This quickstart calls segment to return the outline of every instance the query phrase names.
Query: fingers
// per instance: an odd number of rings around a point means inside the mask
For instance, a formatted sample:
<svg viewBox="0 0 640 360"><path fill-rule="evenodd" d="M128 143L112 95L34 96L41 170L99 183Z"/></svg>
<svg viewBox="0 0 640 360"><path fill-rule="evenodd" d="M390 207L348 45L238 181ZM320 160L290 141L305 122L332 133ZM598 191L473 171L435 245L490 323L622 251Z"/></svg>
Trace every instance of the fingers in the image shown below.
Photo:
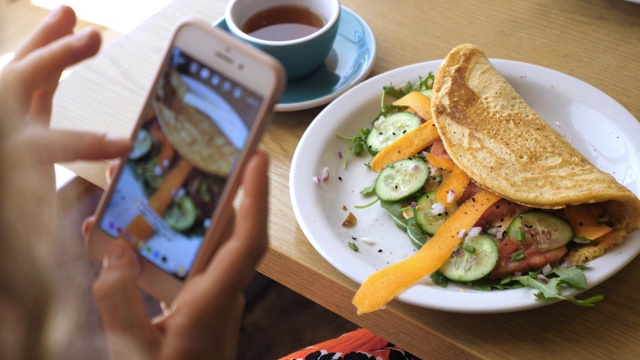
<svg viewBox="0 0 640 360"><path fill-rule="evenodd" d="M224 242L215 254L203 274L196 279L203 292L208 293L208 296L200 296L199 300L191 299L195 302L202 301L200 310L205 312L210 308L209 299L241 293L252 277L256 266L266 250L268 242L267 226L268 214L268 156L261 152L257 152L248 163L243 175L243 181L244 197L236 215L233 233L230 239ZM193 302L189 306L198 307Z"/></svg>
<svg viewBox="0 0 640 360"><path fill-rule="evenodd" d="M50 118L52 97L57 87L60 76L66 68L96 54L100 47L101 41L100 33L92 29L86 29L76 34L72 33L75 22L75 14L71 8L63 6L50 14L16 52L16 54L3 73L3 82L7 82L7 87L13 89L12 96L15 100L11 104L13 112L20 117L25 117L28 113L32 119L48 122Z"/></svg>
<svg viewBox="0 0 640 360"><path fill-rule="evenodd" d="M61 130L51 130L43 126L34 126L22 136L27 137L26 144L32 149L39 160L45 163L50 163L69 162L79 160L94 160L111 159L125 155L129 150L131 145L128 139L120 138L116 138L106 134Z"/></svg>
<svg viewBox="0 0 640 360"><path fill-rule="evenodd" d="M242 177L243 183L244 197L238 209L231 239L223 244L206 270L209 276L219 276L215 274L229 274L220 279L219 286L230 293L241 293L253 274L256 266L262 257L267 247L268 241L267 227L268 215L268 158L265 153L257 152L248 163Z"/></svg>
<svg viewBox="0 0 640 360"><path fill-rule="evenodd" d="M72 8L65 6L61 6L56 9L52 10L48 16L43 20L33 32L20 46L15 52L14 61L20 60L28 54L35 50L48 44L55 40L71 33L76 23L76 15Z"/></svg>
<svg viewBox="0 0 640 360"><path fill-rule="evenodd" d="M34 50L17 63L12 66L13 73L16 78L16 86L20 89L19 98L29 103L30 107L25 103L21 109L30 112L31 118L49 120L51 111L51 102L61 74L66 68L90 57L96 54L100 47L101 41L100 34L92 29L85 29L79 33L67 36L53 42L46 46Z"/></svg>
<svg viewBox="0 0 640 360"><path fill-rule="evenodd" d="M238 214L243 214L236 217L233 235L233 240L238 246L242 247L241 251L234 252L235 256L246 258L248 262L247 265L252 264L254 265L248 273L251 276L255 267L261 258L268 245L268 234L267 230L268 216L268 208L269 186L268 169L269 163L267 153L260 152L256 152L247 166L243 174L243 180L244 198L239 207ZM252 226L246 226L246 219L250 219Z"/></svg>
<svg viewBox="0 0 640 360"><path fill-rule="evenodd" d="M94 298L102 319L104 327L109 339L111 351L117 351L118 344L111 343L113 339L129 339L135 344L149 350L156 347L158 339L154 330L147 317L137 283L140 267L137 257L131 250L130 246L123 241L115 240L109 243L101 272L93 286Z"/></svg>

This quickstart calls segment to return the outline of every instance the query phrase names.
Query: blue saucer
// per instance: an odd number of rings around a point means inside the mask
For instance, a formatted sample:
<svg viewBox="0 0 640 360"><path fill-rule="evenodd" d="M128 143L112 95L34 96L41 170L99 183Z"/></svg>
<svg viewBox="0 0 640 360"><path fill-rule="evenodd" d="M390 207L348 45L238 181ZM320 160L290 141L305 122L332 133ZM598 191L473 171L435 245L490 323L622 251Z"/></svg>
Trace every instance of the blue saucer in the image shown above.
<svg viewBox="0 0 640 360"><path fill-rule="evenodd" d="M376 52L375 38L368 24L359 16L347 8L342 7L338 34L332 50L323 66L310 75L302 79L288 82L284 93L273 110L282 112L303 110L323 105L331 101L350 88L365 79L372 70ZM229 32L225 18L216 21L213 25Z"/></svg>

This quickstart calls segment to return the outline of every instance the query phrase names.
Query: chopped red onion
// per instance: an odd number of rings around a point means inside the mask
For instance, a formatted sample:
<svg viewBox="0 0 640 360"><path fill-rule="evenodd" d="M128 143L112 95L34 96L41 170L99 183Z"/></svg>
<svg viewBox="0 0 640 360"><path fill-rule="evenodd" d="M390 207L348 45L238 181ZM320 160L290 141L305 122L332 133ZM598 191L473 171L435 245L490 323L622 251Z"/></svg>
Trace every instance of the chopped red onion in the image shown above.
<svg viewBox="0 0 640 360"><path fill-rule="evenodd" d="M414 163L410 168L410 170L415 172L416 171L420 168L419 167L418 165Z"/></svg>
<svg viewBox="0 0 640 360"><path fill-rule="evenodd" d="M542 274L538 274L537 276L538 280L539 280L544 283L547 284L549 281L549 279L545 276Z"/></svg>
<svg viewBox="0 0 640 360"><path fill-rule="evenodd" d="M541 270L543 275L549 275L547 274L551 273L552 269L551 265L548 262Z"/></svg>
<svg viewBox="0 0 640 360"><path fill-rule="evenodd" d="M321 177L314 176L312 179L315 183L320 184L324 183L325 182L329 179L329 169L328 167L324 167L322 170Z"/></svg>
<svg viewBox="0 0 640 360"><path fill-rule="evenodd" d="M365 238L360 238L359 240L363 243L370 245L373 245L374 243L374 241L372 239L364 237Z"/></svg>
<svg viewBox="0 0 640 360"><path fill-rule="evenodd" d="M338 151L337 154L339 158L340 159L344 158L343 157L343 155L342 151Z"/></svg>
<svg viewBox="0 0 640 360"><path fill-rule="evenodd" d="M439 215L445 213L446 209L444 205L436 202L431 207L431 208L430 212L434 215Z"/></svg>
<svg viewBox="0 0 640 360"><path fill-rule="evenodd" d="M480 234L482 230L482 228L480 227L472 227L469 232L468 235L468 237L472 237Z"/></svg>
<svg viewBox="0 0 640 360"><path fill-rule="evenodd" d="M385 118L384 116L380 116L379 118L375 120L373 124L372 123L373 128L378 128L378 126Z"/></svg>
<svg viewBox="0 0 640 360"><path fill-rule="evenodd" d="M455 195L455 191L453 190L449 190L447 193L447 203L452 203L454 199Z"/></svg>
<svg viewBox="0 0 640 360"><path fill-rule="evenodd" d="M329 178L329 169L328 167L324 167L322 170L322 182L326 182Z"/></svg>
<svg viewBox="0 0 640 360"><path fill-rule="evenodd" d="M460 239L464 238L466 231L466 229L461 229L458 234L458 238L462 238Z"/></svg>

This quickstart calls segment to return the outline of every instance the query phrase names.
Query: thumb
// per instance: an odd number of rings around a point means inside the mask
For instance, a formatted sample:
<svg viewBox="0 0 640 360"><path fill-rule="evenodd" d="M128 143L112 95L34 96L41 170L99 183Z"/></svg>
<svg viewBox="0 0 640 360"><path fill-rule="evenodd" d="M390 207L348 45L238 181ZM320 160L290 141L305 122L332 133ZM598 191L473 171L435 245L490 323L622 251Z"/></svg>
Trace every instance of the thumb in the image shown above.
<svg viewBox="0 0 640 360"><path fill-rule="evenodd" d="M109 342L110 351L114 356L125 348L137 348L143 351L149 351L155 347L156 337L155 331L147 317L137 282L140 270L140 264L136 254L132 252L129 244L119 240L113 240L108 245L101 272L93 286L93 293ZM129 345L123 347L121 342L125 338Z"/></svg>

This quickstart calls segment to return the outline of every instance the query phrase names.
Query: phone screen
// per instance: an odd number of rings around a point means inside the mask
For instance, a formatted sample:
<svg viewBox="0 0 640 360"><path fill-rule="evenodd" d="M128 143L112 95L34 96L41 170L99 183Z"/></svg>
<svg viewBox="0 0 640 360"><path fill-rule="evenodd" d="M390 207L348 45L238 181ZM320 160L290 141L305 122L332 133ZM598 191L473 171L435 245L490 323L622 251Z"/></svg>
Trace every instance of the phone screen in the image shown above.
<svg viewBox="0 0 640 360"><path fill-rule="evenodd" d="M264 99L230 78L174 47L154 89L149 108L145 110L145 120L135 135L134 143L106 205L99 227L110 236L123 239L131 243L143 257L166 272L182 280L187 276L209 226L211 217L221 196L247 138L253 121Z"/></svg>

